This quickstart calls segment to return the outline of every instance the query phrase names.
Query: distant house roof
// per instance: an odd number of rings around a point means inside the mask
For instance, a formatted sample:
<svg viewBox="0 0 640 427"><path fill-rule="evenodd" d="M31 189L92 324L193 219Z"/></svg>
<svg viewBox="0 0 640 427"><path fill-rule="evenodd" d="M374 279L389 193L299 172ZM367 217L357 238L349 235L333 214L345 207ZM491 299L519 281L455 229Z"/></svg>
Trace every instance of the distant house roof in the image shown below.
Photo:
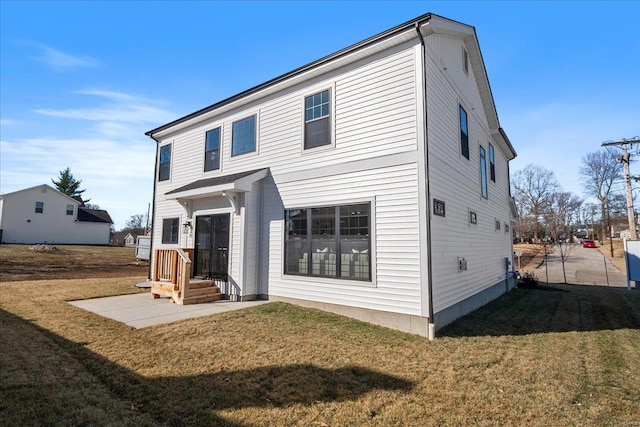
<svg viewBox="0 0 640 427"><path fill-rule="evenodd" d="M78 207L77 220L83 222L105 223L114 224L108 212L104 210L90 209L83 207Z"/></svg>
<svg viewBox="0 0 640 427"><path fill-rule="evenodd" d="M58 194L63 197L76 204L81 205L82 202L61 192L55 188L50 185L46 184L38 185L24 189L23 189L0 195L0 198L5 198L9 196L20 193L24 192L31 191L38 188L51 190L54 194Z"/></svg>

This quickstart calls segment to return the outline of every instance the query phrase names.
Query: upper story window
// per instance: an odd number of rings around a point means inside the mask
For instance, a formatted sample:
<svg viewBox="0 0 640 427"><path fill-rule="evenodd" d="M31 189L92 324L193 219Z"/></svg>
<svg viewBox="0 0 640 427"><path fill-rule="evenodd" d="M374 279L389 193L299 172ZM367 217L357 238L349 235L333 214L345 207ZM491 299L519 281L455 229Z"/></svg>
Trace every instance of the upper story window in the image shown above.
<svg viewBox="0 0 640 427"><path fill-rule="evenodd" d="M205 150L205 154L204 171L216 170L220 168L220 128L215 128L217 129L210 130L206 132Z"/></svg>
<svg viewBox="0 0 640 427"><path fill-rule="evenodd" d="M66 215L73 215L74 213L74 205L70 204L67 204L66 207Z"/></svg>
<svg viewBox="0 0 640 427"><path fill-rule="evenodd" d="M469 63L467 50L463 47L462 50L462 59L463 71L466 73L464 74L468 74L469 68Z"/></svg>
<svg viewBox="0 0 640 427"><path fill-rule="evenodd" d="M486 198L488 197L487 178L487 171L486 152L484 147L480 146L480 164L481 186L481 191L482 197Z"/></svg>
<svg viewBox="0 0 640 427"><path fill-rule="evenodd" d="M42 202L36 201L35 204L35 213L43 213L44 203Z"/></svg>
<svg viewBox="0 0 640 427"><path fill-rule="evenodd" d="M495 155L494 148L492 144L489 144L489 157L490 173L490 177L491 181L495 182L496 181L495 162Z"/></svg>
<svg viewBox="0 0 640 427"><path fill-rule="evenodd" d="M321 92L305 97L305 114L304 137L304 148L307 149L331 144L330 98L329 89Z"/></svg>
<svg viewBox="0 0 640 427"><path fill-rule="evenodd" d="M231 155L234 156L250 152L256 151L256 115L248 117L232 123L232 144Z"/></svg>
<svg viewBox="0 0 640 427"><path fill-rule="evenodd" d="M158 177L158 181L162 181L169 180L170 176L171 154L171 144L168 144L161 147L159 156Z"/></svg>
<svg viewBox="0 0 640 427"><path fill-rule="evenodd" d="M461 154L468 159L470 158L469 149L468 125L467 118L467 114L463 107L460 104L459 109L460 131Z"/></svg>
<svg viewBox="0 0 640 427"><path fill-rule="evenodd" d="M179 218L163 218L162 235L162 244L177 244L178 240Z"/></svg>

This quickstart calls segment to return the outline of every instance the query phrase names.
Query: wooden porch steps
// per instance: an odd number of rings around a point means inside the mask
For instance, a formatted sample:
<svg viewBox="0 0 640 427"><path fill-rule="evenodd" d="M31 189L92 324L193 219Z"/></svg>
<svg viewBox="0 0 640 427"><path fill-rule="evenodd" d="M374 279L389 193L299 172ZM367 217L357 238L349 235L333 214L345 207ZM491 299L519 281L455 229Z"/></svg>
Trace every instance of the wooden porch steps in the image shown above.
<svg viewBox="0 0 640 427"><path fill-rule="evenodd" d="M216 301L224 299L224 294L221 293L219 287L214 285L214 281L205 279L190 279L182 296L179 291L174 290L174 285L169 281L164 280L156 281L152 281L151 286L151 294L154 299L162 296L171 298L173 302L183 305L193 304Z"/></svg>
<svg viewBox="0 0 640 427"><path fill-rule="evenodd" d="M182 305L215 301L225 298L214 280L196 278L192 277L193 273L191 258L193 257L193 249L174 248L176 249L155 249L151 286L151 298L169 297L172 302Z"/></svg>

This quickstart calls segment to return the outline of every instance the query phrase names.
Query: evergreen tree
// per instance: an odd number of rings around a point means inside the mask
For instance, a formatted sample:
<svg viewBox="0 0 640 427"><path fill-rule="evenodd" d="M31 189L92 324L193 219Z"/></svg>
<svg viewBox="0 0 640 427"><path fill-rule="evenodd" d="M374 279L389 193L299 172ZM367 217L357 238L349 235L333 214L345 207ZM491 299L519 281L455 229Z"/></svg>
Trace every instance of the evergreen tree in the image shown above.
<svg viewBox="0 0 640 427"><path fill-rule="evenodd" d="M90 200L82 200L82 194L86 191L85 189L79 190L82 180L77 180L70 171L70 167L68 167L64 170L61 170L57 181L52 178L52 182L55 186L57 190L71 197L73 197L83 201L83 203Z"/></svg>

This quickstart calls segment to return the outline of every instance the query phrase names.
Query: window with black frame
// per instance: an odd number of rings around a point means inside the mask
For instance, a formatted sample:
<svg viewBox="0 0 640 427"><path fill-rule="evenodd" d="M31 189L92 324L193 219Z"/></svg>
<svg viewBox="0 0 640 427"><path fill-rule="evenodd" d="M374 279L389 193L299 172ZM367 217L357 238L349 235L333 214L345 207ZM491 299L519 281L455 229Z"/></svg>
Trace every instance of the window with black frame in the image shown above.
<svg viewBox="0 0 640 427"><path fill-rule="evenodd" d="M304 148L308 149L331 144L330 102L329 89L324 91L305 97L305 117L304 140Z"/></svg>
<svg viewBox="0 0 640 427"><path fill-rule="evenodd" d="M464 157L468 159L470 158L469 147L469 140L468 125L467 114L464 108L459 104L460 137L461 153Z"/></svg>
<svg viewBox="0 0 640 427"><path fill-rule="evenodd" d="M370 203L348 205L285 210L286 233L284 274L347 279L365 281L371 281Z"/></svg>
<svg viewBox="0 0 640 427"><path fill-rule="evenodd" d="M232 123L232 138L231 157L256 151L256 114L234 122Z"/></svg>
<svg viewBox="0 0 640 427"><path fill-rule="evenodd" d="M205 145L205 156L204 171L216 170L220 168L220 128L216 128L206 132Z"/></svg>
<svg viewBox="0 0 640 427"><path fill-rule="evenodd" d="M162 244L174 244L178 243L179 218L163 218L162 237Z"/></svg>
<svg viewBox="0 0 640 427"><path fill-rule="evenodd" d="M164 181L169 180L170 176L171 156L171 143L160 148L158 168L158 181Z"/></svg>

